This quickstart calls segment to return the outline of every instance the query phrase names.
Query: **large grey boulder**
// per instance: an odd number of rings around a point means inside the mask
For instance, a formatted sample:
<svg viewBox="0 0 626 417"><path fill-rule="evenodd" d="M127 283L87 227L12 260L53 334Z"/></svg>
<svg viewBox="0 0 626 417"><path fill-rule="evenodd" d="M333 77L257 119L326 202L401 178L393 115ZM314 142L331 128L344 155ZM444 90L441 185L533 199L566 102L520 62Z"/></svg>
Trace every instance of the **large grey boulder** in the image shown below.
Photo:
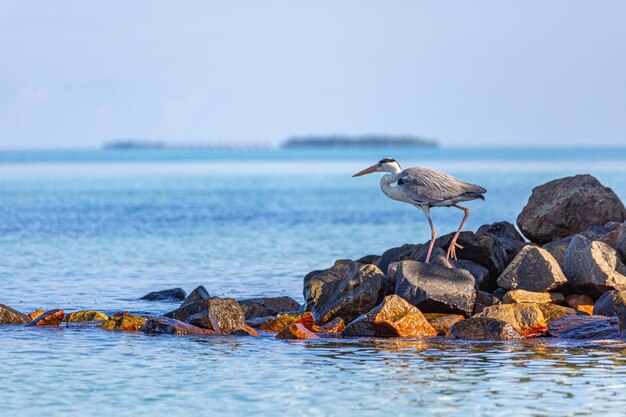
<svg viewBox="0 0 626 417"><path fill-rule="evenodd" d="M511 324L499 319L478 317L472 317L465 320L459 321L450 328L448 336L455 339L474 340L500 340L523 339L524 337L514 329Z"/></svg>
<svg viewBox="0 0 626 417"><path fill-rule="evenodd" d="M458 269L466 270L474 277L475 281L475 287L477 292L482 285L482 283L489 279L489 270L482 266L472 261L466 260L451 260L452 266Z"/></svg>
<svg viewBox="0 0 626 417"><path fill-rule="evenodd" d="M371 264L362 264L349 260L339 260L330 268L323 271L314 271L306 275L304 279L304 289L303 293L305 301L304 311L311 311L317 325L324 324L336 317L340 317L347 323L378 305L385 293L384 273L376 266Z"/></svg>
<svg viewBox="0 0 626 417"><path fill-rule="evenodd" d="M545 244L556 238L567 237L587 230L590 225L597 224L604 225L611 221L623 222L626 218L626 209L616 194L609 188L604 186L594 177L590 175L577 175L551 181L538 187L534 188L528 202L517 219L517 225L524 235L530 240L539 244Z"/></svg>
<svg viewBox="0 0 626 417"><path fill-rule="evenodd" d="M518 289L535 292L543 292L552 290L561 286L568 282L558 263L547 250L534 246L526 246L521 251L506 268L497 280L498 286L507 290L514 290Z"/></svg>
<svg viewBox="0 0 626 417"><path fill-rule="evenodd" d="M493 236L498 239L504 249L506 254L507 264L511 262L515 257L525 246L529 245L517 230L514 225L506 221L501 221L486 225L481 226L476 232L477 235L482 235L487 234Z"/></svg>
<svg viewBox="0 0 626 417"><path fill-rule="evenodd" d="M241 328L245 325L245 318L242 310L239 304L236 300L229 298L212 297L210 298L197 301L180 307L164 315L166 317L190 323L197 326L218 332L227 333L234 329Z"/></svg>
<svg viewBox="0 0 626 417"><path fill-rule="evenodd" d="M0 324L25 324L31 322L31 319L26 315L14 309L3 304L0 304Z"/></svg>
<svg viewBox="0 0 626 417"><path fill-rule="evenodd" d="M580 291L594 297L598 297L607 291L615 289L626 289L626 267L615 250L605 243L598 241L592 241L578 234L572 240L564 257L565 273L570 283Z"/></svg>
<svg viewBox="0 0 626 417"><path fill-rule="evenodd" d="M390 264L404 260L409 259L417 260L417 258L421 248L425 246L421 244L413 245L415 244L406 244L399 247L395 247L387 250L381 256L374 264L384 273L388 273L388 268Z"/></svg>
<svg viewBox="0 0 626 417"><path fill-rule="evenodd" d="M570 243L573 237L565 237L567 238L559 239L555 240L544 245L542 247L550 253L558 263L562 270L564 269L564 258Z"/></svg>
<svg viewBox="0 0 626 417"><path fill-rule="evenodd" d="M297 312L302 306L292 298L287 296L281 296L279 297L266 297L249 299L238 301L245 315L246 320L250 320L261 317L274 316L280 313L290 313Z"/></svg>
<svg viewBox="0 0 626 417"><path fill-rule="evenodd" d="M476 294L473 276L466 270L448 268L437 265L406 260L399 263L395 275L395 293L417 307L424 313L455 313L467 316L472 314L475 302Z"/></svg>

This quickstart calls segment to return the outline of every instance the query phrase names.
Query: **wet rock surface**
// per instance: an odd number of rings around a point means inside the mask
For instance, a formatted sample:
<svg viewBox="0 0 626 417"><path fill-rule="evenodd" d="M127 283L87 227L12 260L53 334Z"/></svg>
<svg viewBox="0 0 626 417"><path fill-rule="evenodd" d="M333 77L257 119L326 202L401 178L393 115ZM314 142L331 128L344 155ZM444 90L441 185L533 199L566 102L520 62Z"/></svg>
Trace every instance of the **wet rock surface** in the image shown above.
<svg viewBox="0 0 626 417"><path fill-rule="evenodd" d="M534 246L526 246L517 255L497 279L498 286L507 290L514 290L518 289L536 292L543 292L558 288L567 283L567 279L558 263L547 250Z"/></svg>
<svg viewBox="0 0 626 417"><path fill-rule="evenodd" d="M574 316L584 314L572 308L554 304L537 304L537 306L541 311L547 324L556 319L566 316Z"/></svg>
<svg viewBox="0 0 626 417"><path fill-rule="evenodd" d="M317 339L320 337L308 329L301 323L293 323L283 328L278 334L277 332L276 338L283 339Z"/></svg>
<svg viewBox="0 0 626 417"><path fill-rule="evenodd" d="M564 297L561 293L539 292L533 292L522 290L513 290L507 292L504 296L502 301L506 304L515 303L560 303L564 301Z"/></svg>
<svg viewBox="0 0 626 417"><path fill-rule="evenodd" d="M154 301L182 301L186 298L187 294L183 289L179 288L171 288L173 289L168 289L149 293L140 298L141 300Z"/></svg>
<svg viewBox="0 0 626 417"><path fill-rule="evenodd" d="M145 317L132 315L127 312L125 313L117 314L102 323L103 324L99 327L105 330L135 331L139 331L144 324L145 324L147 320Z"/></svg>
<svg viewBox="0 0 626 417"><path fill-rule="evenodd" d="M502 340L523 339L524 337L514 329L512 325L505 321L493 318L475 317L471 317L454 324L449 331L449 337L456 339L473 340Z"/></svg>
<svg viewBox="0 0 626 417"><path fill-rule="evenodd" d="M313 325L310 329L316 333L339 333L345 329L345 322L340 318L338 317L323 325L317 326L319 325Z"/></svg>
<svg viewBox="0 0 626 417"><path fill-rule="evenodd" d="M54 310L49 310L40 315L27 325L30 326L51 326L55 327L60 325L63 320L65 315L63 310L57 309L52 309Z"/></svg>
<svg viewBox="0 0 626 417"><path fill-rule="evenodd" d="M306 311L311 311L317 324L323 324L337 317L341 317L345 322L349 322L360 315L370 310L378 304L385 292L384 275L379 268L371 264L364 265L348 260L338 260L333 267L323 271L314 271L306 275L304 279L304 295Z"/></svg>
<svg viewBox="0 0 626 417"><path fill-rule="evenodd" d="M242 327L237 329L232 330L227 334L234 336L259 336L259 334L255 329L250 326L246 325Z"/></svg>
<svg viewBox="0 0 626 417"><path fill-rule="evenodd" d="M208 291L204 286L200 285L193 290L188 296L184 298L183 302L181 303L181 307L195 302L211 298L211 297Z"/></svg>
<svg viewBox="0 0 626 417"><path fill-rule="evenodd" d="M567 316L551 321L548 326L548 333L550 336L568 339L611 339L623 337L619 333L617 317L577 315L575 316Z"/></svg>
<svg viewBox="0 0 626 417"><path fill-rule="evenodd" d="M461 314L468 316L472 314L476 295L473 276L465 270L447 268L440 266L407 260L399 263L395 276L395 293L423 312L434 313L446 313Z"/></svg>
<svg viewBox="0 0 626 417"><path fill-rule="evenodd" d="M108 316L104 313L93 310L80 310L82 311L77 311L67 314L64 320L66 322L88 322L103 321L108 320Z"/></svg>
<svg viewBox="0 0 626 417"><path fill-rule="evenodd" d="M541 309L535 304L529 303L520 303L518 304L503 304L487 307L480 313L473 317L493 318L504 321L511 324L517 332L526 337L535 337L544 333L547 329L547 325Z"/></svg>
<svg viewBox="0 0 626 417"><path fill-rule="evenodd" d="M431 313L425 313L424 316L429 323L434 328L438 335L443 336L447 335L451 327L458 322L466 318L461 315L453 314Z"/></svg>
<svg viewBox="0 0 626 417"><path fill-rule="evenodd" d="M211 298L193 303L180 308L186 309L197 304L204 306L200 310L183 320L191 324L220 333L228 333L233 330L243 327L246 324L243 312L238 302L231 298L210 297ZM177 313L171 312L165 315L165 317L176 318ZM185 313L180 316L185 317Z"/></svg>
<svg viewBox="0 0 626 417"><path fill-rule="evenodd" d="M615 250L603 242L590 240L578 234L571 241L564 259L565 273L571 285L581 292L591 296L598 297L607 291L615 289L626 289L626 267Z"/></svg>
<svg viewBox="0 0 626 417"><path fill-rule="evenodd" d="M295 323L299 323L303 325L308 328L312 328L315 323L314 317L311 312L303 312L305 313L291 314L280 314L276 316L276 318L265 324L260 327L261 330L269 332L278 332L291 324Z"/></svg>
<svg viewBox="0 0 626 417"><path fill-rule="evenodd" d="M239 301L240 304L245 316L245 320L249 320L255 318L276 315L280 313L297 312L302 306L292 298L285 296L279 297L268 297L248 299Z"/></svg>
<svg viewBox="0 0 626 417"><path fill-rule="evenodd" d="M32 319L28 316L10 307L0 303L0 324L24 324L29 323Z"/></svg>
<svg viewBox="0 0 626 417"><path fill-rule="evenodd" d="M585 231L590 225L597 224L603 225L611 221L623 222L626 218L626 210L623 204L614 192L609 188L605 187L594 177L590 175L578 175L551 181L538 187L534 188L528 202L517 219L517 225L524 235L532 241L541 244L545 244L555 239L570 236Z"/></svg>
<svg viewBox="0 0 626 417"><path fill-rule="evenodd" d="M370 311L351 322L342 332L342 336L398 337L433 337L437 335L436 331L425 318L423 314L415 307L402 298L396 295L390 295L385 297L381 304Z"/></svg>
<svg viewBox="0 0 626 417"><path fill-rule="evenodd" d="M605 293L597 300L593 308L593 315L614 316L619 318L621 323L626 323L626 291L621 291L613 290Z"/></svg>
<svg viewBox="0 0 626 417"><path fill-rule="evenodd" d="M147 320L139 330L147 334L160 334L183 335L205 335L216 334L216 332L211 330L206 329L187 323L178 320L165 317L155 317Z"/></svg>

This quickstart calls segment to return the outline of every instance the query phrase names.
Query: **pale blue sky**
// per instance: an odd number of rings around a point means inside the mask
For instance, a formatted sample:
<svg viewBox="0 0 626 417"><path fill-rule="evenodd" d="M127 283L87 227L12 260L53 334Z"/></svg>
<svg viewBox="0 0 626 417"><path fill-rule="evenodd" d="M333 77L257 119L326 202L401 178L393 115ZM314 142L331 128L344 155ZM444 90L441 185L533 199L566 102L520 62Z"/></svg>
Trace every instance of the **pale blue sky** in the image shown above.
<svg viewBox="0 0 626 417"><path fill-rule="evenodd" d="M107 140L130 137L185 142L211 141L278 142L290 135L334 133L354 134L372 132L422 135L435 138L447 146L600 145L614 146L626 144L626 1L455 1L223 1L4 1L0 2L0 148L98 147Z"/></svg>

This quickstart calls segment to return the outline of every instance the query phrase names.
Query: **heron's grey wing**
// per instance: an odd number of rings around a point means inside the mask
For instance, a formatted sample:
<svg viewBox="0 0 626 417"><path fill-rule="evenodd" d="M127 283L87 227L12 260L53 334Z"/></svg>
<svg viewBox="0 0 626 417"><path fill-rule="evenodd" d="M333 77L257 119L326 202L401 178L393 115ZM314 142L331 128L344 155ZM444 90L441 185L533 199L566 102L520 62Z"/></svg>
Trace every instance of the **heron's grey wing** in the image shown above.
<svg viewBox="0 0 626 417"><path fill-rule="evenodd" d="M399 189L409 198L419 204L431 204L448 200L462 196L473 196L478 197L487 191L485 189L477 185L464 182L450 175L432 169L415 167L417 168L408 168L401 173L397 181Z"/></svg>

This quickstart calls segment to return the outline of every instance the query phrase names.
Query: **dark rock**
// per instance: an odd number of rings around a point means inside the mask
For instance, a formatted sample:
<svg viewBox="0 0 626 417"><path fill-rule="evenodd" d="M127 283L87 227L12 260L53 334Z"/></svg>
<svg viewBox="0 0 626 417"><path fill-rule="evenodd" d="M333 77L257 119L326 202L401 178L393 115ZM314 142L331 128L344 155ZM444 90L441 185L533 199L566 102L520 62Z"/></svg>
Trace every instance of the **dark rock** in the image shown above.
<svg viewBox="0 0 626 417"><path fill-rule="evenodd" d="M477 314L483 311L485 307L487 307L496 304L500 304L501 300L486 292L482 291L478 291L476 294L475 305L473 314Z"/></svg>
<svg viewBox="0 0 626 417"><path fill-rule="evenodd" d="M300 323L293 323L288 326L282 329L276 336L276 338L285 339L315 339L320 338L316 334L312 332Z"/></svg>
<svg viewBox="0 0 626 417"><path fill-rule="evenodd" d="M343 320L339 317L338 317L321 326L315 325L311 326L311 330L317 333L339 333L345 329L345 324Z"/></svg>
<svg viewBox="0 0 626 417"><path fill-rule="evenodd" d="M182 302L181 307L193 303L197 301L205 300L211 298L209 293L204 286L200 285L193 290Z"/></svg>
<svg viewBox="0 0 626 417"><path fill-rule="evenodd" d="M103 321L108 320L108 316L106 314L93 310L83 310L70 313L65 317L64 321L69 323L70 322L86 322Z"/></svg>
<svg viewBox="0 0 626 417"><path fill-rule="evenodd" d="M165 317L155 317L147 320L140 330L141 331L148 334L161 334L184 335L201 335L216 334L216 332L211 330L206 329L174 319Z"/></svg>
<svg viewBox="0 0 626 417"><path fill-rule="evenodd" d="M482 285L482 283L489 279L489 271L484 267L472 261L466 260L451 260L452 264L455 268L465 270L469 272L474 278L475 282L475 288L477 292Z"/></svg>
<svg viewBox="0 0 626 417"><path fill-rule="evenodd" d="M558 288L567 283L567 278L563 273L557 261L552 257L548 251L542 248L533 246L526 246L522 250L507 267L497 279L497 285L507 290L513 290L517 289L535 292L543 292Z"/></svg>
<svg viewBox="0 0 626 417"><path fill-rule="evenodd" d="M615 248L620 255L622 259L622 261L626 262L626 223L624 223L616 240L615 244Z"/></svg>
<svg viewBox="0 0 626 417"><path fill-rule="evenodd" d="M28 316L14 309L3 304L0 304L0 324L25 324L30 322L31 320Z"/></svg>
<svg viewBox="0 0 626 417"><path fill-rule="evenodd" d="M468 231L460 233L457 243L464 247L456 252L459 259L472 261L486 268L490 274L489 279L484 280L480 289L487 291L491 291L496 289L496 279L502 272L506 268L507 262L506 252L500 241L493 236L488 234L480 235ZM453 233L440 237L435 242L435 246L439 247L447 251L450 242L453 236Z"/></svg>
<svg viewBox="0 0 626 417"><path fill-rule="evenodd" d="M495 298L496 299L502 302L504 297L508 291L504 289L500 288L499 288L493 292L493 298L495 302Z"/></svg>
<svg viewBox="0 0 626 417"><path fill-rule="evenodd" d="M140 330L146 322L148 320L144 317L131 315L131 314L127 312L121 316L117 314L107 320L103 322L100 328L107 330L136 331Z"/></svg>
<svg viewBox="0 0 626 417"><path fill-rule="evenodd" d="M317 324L323 324L337 317L341 317L345 322L349 322L360 315L370 310L378 304L385 292L384 275L379 268L372 264L364 265L348 260L337 260L333 267L323 271L315 271L306 275L304 279L304 287L305 311L311 311Z"/></svg>
<svg viewBox="0 0 626 417"><path fill-rule="evenodd" d="M380 256L376 255L367 255L363 257L355 261L355 262L363 264L376 264L380 258Z"/></svg>
<svg viewBox="0 0 626 417"><path fill-rule="evenodd" d="M522 242L526 242L521 234L520 234L512 223L505 221L499 221L501 222L496 222L489 225L483 225L477 230L476 235L489 234L499 239L503 239L514 240Z"/></svg>
<svg viewBox="0 0 626 417"><path fill-rule="evenodd" d="M272 316L281 313L292 312L296 312L301 308L300 304L290 297L286 296L282 296L280 297L271 297L248 299L239 301L241 307L244 312L246 320L248 320L259 317Z"/></svg>
<svg viewBox="0 0 626 417"><path fill-rule="evenodd" d="M47 311L39 316L28 324L28 326L59 326L63 320L65 315L63 310L57 309Z"/></svg>
<svg viewBox="0 0 626 417"><path fill-rule="evenodd" d="M585 231L591 224L605 224L611 221L623 222L626 218L626 209L616 194L609 188L605 187L594 177L590 175L577 175L551 181L538 187L534 188L527 204L517 219L517 225L524 235L530 240L539 244L545 244L557 238L570 236Z"/></svg>
<svg viewBox="0 0 626 417"><path fill-rule="evenodd" d="M246 320L246 324L251 327L257 329L258 329L276 319L276 316L269 316L265 317L260 317L248 320Z"/></svg>
<svg viewBox="0 0 626 417"><path fill-rule="evenodd" d="M404 246L392 248L384 252L376 263L376 265L383 273L387 273L389 265L393 263L408 259L414 259L417 253L424 245L405 244Z"/></svg>
<svg viewBox="0 0 626 417"><path fill-rule="evenodd" d="M614 290L605 292L596 302L593 309L593 315L614 316L618 317L621 323L626 323L626 291L621 291Z"/></svg>
<svg viewBox="0 0 626 417"><path fill-rule="evenodd" d="M461 315L455 314L429 313L426 313L424 316L431 326L434 328L438 335L443 336L447 335L451 327L458 322L465 319L465 317Z"/></svg>
<svg viewBox="0 0 626 417"><path fill-rule="evenodd" d="M593 316L580 315L574 316L567 316L551 321L548 325L548 331L549 335L560 338L577 339L595 339L618 338L620 337L618 326L618 317Z"/></svg>
<svg viewBox="0 0 626 417"><path fill-rule="evenodd" d="M547 292L534 292L522 290L513 290L506 293L502 300L504 304L519 303L534 303L538 304L543 303L561 303L564 301L564 297L561 293Z"/></svg>
<svg viewBox="0 0 626 417"><path fill-rule="evenodd" d="M474 279L468 271L459 269L451 269L435 265L408 260L400 262L395 275L395 293L417 307L423 312L450 313L462 314L467 316L472 314L475 302L476 292L474 285Z"/></svg>
<svg viewBox="0 0 626 417"><path fill-rule="evenodd" d="M512 325L504 321L492 318L486 318L472 317L467 319L460 321L452 326L449 331L449 337L456 339L475 340L500 340L523 339L524 337L515 330Z"/></svg>
<svg viewBox="0 0 626 417"><path fill-rule="evenodd" d="M544 245L543 244L543 249L547 250L554 258L558 263L562 270L564 270L564 260L565 254L573 237L566 237L566 238L555 240Z"/></svg>
<svg viewBox="0 0 626 417"><path fill-rule="evenodd" d="M546 323L549 325L550 322L556 319L566 316L575 316L581 314L583 314L572 308L562 306L554 304L536 304L543 314Z"/></svg>
<svg viewBox="0 0 626 417"><path fill-rule="evenodd" d="M341 332L342 336L394 337L435 337L437 333L424 317L424 315L415 307L397 295L387 295L381 304L353 321Z"/></svg>
<svg viewBox="0 0 626 417"><path fill-rule="evenodd" d="M284 328L294 323L299 323L303 325L308 328L312 328L315 323L314 317L311 312L303 312L305 313L293 314L281 314L277 315L275 319L261 326L260 329L264 331L273 332L278 332Z"/></svg>
<svg viewBox="0 0 626 417"><path fill-rule="evenodd" d="M605 243L597 241L592 241L578 234L572 239L564 259L565 273L570 283L579 291L597 298L607 291L614 289L626 289L626 267L622 262L617 252Z"/></svg>
<svg viewBox="0 0 626 417"><path fill-rule="evenodd" d="M179 288L173 288L149 293L140 298L141 300L154 301L180 301L184 300L187 295L183 289Z"/></svg>
<svg viewBox="0 0 626 417"><path fill-rule="evenodd" d="M567 296L565 300L568 305L575 310L583 312L590 315L594 314L593 312L594 306L594 302L592 298L586 295L582 294L572 294Z"/></svg>
<svg viewBox="0 0 626 417"><path fill-rule="evenodd" d="M528 303L522 303L518 304L503 304L487 307L480 313L473 317L493 318L504 321L511 324L517 332L526 337L531 337L538 336L544 333L547 328L544 316L542 312L536 304Z"/></svg>
<svg viewBox="0 0 626 417"><path fill-rule="evenodd" d="M591 240L599 240L603 236L615 230L612 227L608 226L609 227L595 224L592 224L584 231L580 233L582 235ZM614 224L613 222L608 224Z"/></svg>
<svg viewBox="0 0 626 417"><path fill-rule="evenodd" d="M178 309L165 315L167 317L174 318L206 329L213 330L219 333L228 333L233 330L242 327L246 324L244 315L238 302L231 298L210 297L211 298L194 302ZM188 317L186 312L198 310ZM186 309L188 311L179 311Z"/></svg>

